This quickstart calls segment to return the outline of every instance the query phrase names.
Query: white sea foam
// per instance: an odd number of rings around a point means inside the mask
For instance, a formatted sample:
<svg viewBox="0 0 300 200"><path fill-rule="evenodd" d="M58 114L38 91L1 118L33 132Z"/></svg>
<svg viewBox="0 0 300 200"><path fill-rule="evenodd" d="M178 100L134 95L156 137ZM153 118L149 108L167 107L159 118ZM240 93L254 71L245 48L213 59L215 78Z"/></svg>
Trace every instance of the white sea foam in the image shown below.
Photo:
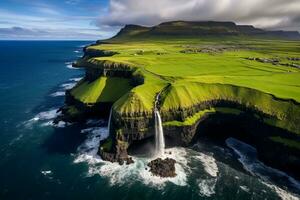
<svg viewBox="0 0 300 200"><path fill-rule="evenodd" d="M65 90L72 89L77 83L78 82L83 78L81 77L77 77L79 78L74 78L68 79L72 82L65 83L59 86L64 90L62 91L60 90L51 94L50 96L55 97L61 96L65 96Z"/></svg>
<svg viewBox="0 0 300 200"><path fill-rule="evenodd" d="M72 66L74 65L70 64L67 64L66 67L70 69L79 69Z"/></svg>
<svg viewBox="0 0 300 200"><path fill-rule="evenodd" d="M65 91L59 91L55 92L51 94L49 95L53 97L65 96Z"/></svg>
<svg viewBox="0 0 300 200"><path fill-rule="evenodd" d="M89 128L81 130L81 133L89 133L88 138L89 139L95 140L93 139L97 138L98 141L103 140L106 138L107 138L109 133L108 134L107 128L101 127L92 127L90 128ZM89 141L90 140L86 140L87 144Z"/></svg>
<svg viewBox="0 0 300 200"><path fill-rule="evenodd" d="M39 121L44 122L40 125L43 126L48 126L53 125L53 120L61 114L61 112L58 112L58 109L52 109L50 110L41 112L36 115L31 119L27 121L22 123L25 127L31 129L33 124Z"/></svg>
<svg viewBox="0 0 300 200"><path fill-rule="evenodd" d="M267 181L271 181L271 177L276 177L280 179L284 179L294 187L298 189L300 189L300 183L292 177L285 173L281 171L267 166L263 163L258 160L256 155L257 153L255 148L247 144L233 138L230 138L226 140L227 147L228 146L239 156L238 160L242 163L243 167L249 172L254 175L256 175Z"/></svg>
<svg viewBox="0 0 300 200"><path fill-rule="evenodd" d="M35 116L35 117L30 120L34 121L45 120L50 120L55 118L62 113L57 111L59 110L57 109L52 109L47 111L41 112Z"/></svg>
<svg viewBox="0 0 300 200"><path fill-rule="evenodd" d="M73 83L66 83L61 85L60 88L61 86L64 90L68 90L73 88L76 84L76 82L71 82Z"/></svg>
<svg viewBox="0 0 300 200"><path fill-rule="evenodd" d="M134 163L130 165L122 165L122 166L117 163L113 163L101 161L105 164L97 167L90 167L89 175L93 175L98 174L102 176L108 177L111 185L122 184L129 184L134 182L139 181L145 184L156 188L161 189L169 182L179 186L187 186L187 176L185 168L187 167L186 162L187 164L186 158L181 157L187 152L182 148L173 148L167 150L173 153L170 157L176 160L175 169L176 177L168 178L163 178L153 175L149 170L151 169L146 165L153 159L147 158L143 158L133 157Z"/></svg>
<svg viewBox="0 0 300 200"><path fill-rule="evenodd" d="M199 179L198 182L199 191L199 195L203 197L209 197L214 194L215 194L215 187L217 182L217 178L212 178L208 179Z"/></svg>
<svg viewBox="0 0 300 200"><path fill-rule="evenodd" d="M191 158L200 161L203 166L205 171L208 175L207 178L202 178L197 180L198 184L199 191L199 195L203 197L209 197L214 194L215 194L215 188L218 178L219 169L218 168L217 163L213 156L205 154L206 153L197 152L197 154Z"/></svg>
<svg viewBox="0 0 300 200"><path fill-rule="evenodd" d="M71 123L66 122L62 121L60 121L56 124L54 124L52 125L58 128L63 128L71 124Z"/></svg>
<svg viewBox="0 0 300 200"><path fill-rule="evenodd" d="M40 125L43 127L50 126L54 126L54 125L53 121L47 121L49 122L45 122Z"/></svg>
<svg viewBox="0 0 300 200"><path fill-rule="evenodd" d="M46 176L49 175L53 174L52 173L52 171L50 170L45 170L40 172L42 173L42 174Z"/></svg>
<svg viewBox="0 0 300 200"><path fill-rule="evenodd" d="M248 193L250 192L250 189L246 186L242 185L240 186L239 186L242 190Z"/></svg>
<svg viewBox="0 0 300 200"><path fill-rule="evenodd" d="M80 77L76 78L74 78L68 79L71 81L78 82L84 77Z"/></svg>
<svg viewBox="0 0 300 200"><path fill-rule="evenodd" d="M219 171L218 168L216 161L214 158L214 157L207 155L203 153L198 153L200 154L194 157L195 158L201 161L203 165L205 170L209 175L213 177L217 177Z"/></svg>
<svg viewBox="0 0 300 200"><path fill-rule="evenodd" d="M74 67L73 66L73 62L65 62L66 67L70 69L79 69ZM81 57L81 56L80 55L80 57Z"/></svg>
<svg viewBox="0 0 300 200"><path fill-rule="evenodd" d="M78 147L78 151L79 153L74 162L76 163L83 162L88 162L90 165L90 167L93 167L92 164L95 164L100 162L101 160L97 153L100 141L101 140L105 139L108 135L108 133L107 128L99 127L92 127L94 128L90 128L81 130L81 133L88 133L85 142Z"/></svg>
<svg viewBox="0 0 300 200"><path fill-rule="evenodd" d="M283 200L299 200L300 198L300 196L296 194L293 194L287 191L282 189L279 187L269 183L262 181L263 185L264 184L276 192L277 195Z"/></svg>
<svg viewBox="0 0 300 200"><path fill-rule="evenodd" d="M59 123L55 123L52 121L47 121L49 122L42 123L41 126L52 126L58 128L65 128L67 126L71 125L72 123L61 121L57 122Z"/></svg>
<svg viewBox="0 0 300 200"><path fill-rule="evenodd" d="M257 159L256 154L257 153L255 148L247 144L233 138L230 138L226 140L227 147L228 145L239 157L238 161L239 160L242 164L245 169L246 170L252 174L260 177L266 185L270 187L275 190L276 193L283 199L296 199L292 197L294 196L294 195L274 185L268 183L272 182L272 178L275 177L278 179L285 180L287 184L288 184L298 190L300 189L300 183L292 177L281 171L267 166L265 165ZM295 198L298 199L299 197Z"/></svg>
<svg viewBox="0 0 300 200"><path fill-rule="evenodd" d="M89 165L88 176L99 175L105 177L109 179L111 185L122 184L129 184L134 182L138 180L144 183L144 184L153 186L158 188L162 188L166 183L170 182L180 186L183 186L187 184L187 176L186 172L188 171L187 167L186 150L183 148L177 148L167 149L166 151L172 153L164 156L169 157L174 159L178 162L175 164L176 172L177 176L173 178L163 178L152 175L147 166L151 159L149 158L143 158L133 157L134 163L130 165L119 165L118 163L114 163L103 161L97 154L98 149L100 140L105 139L108 135L108 129L100 127L95 127L93 128L84 129L80 132L84 133L88 133L86 141L78 147L78 154L74 161L76 163L83 162L87 162Z"/></svg>
<svg viewBox="0 0 300 200"><path fill-rule="evenodd" d="M81 53L81 51L77 50L75 50L74 53Z"/></svg>

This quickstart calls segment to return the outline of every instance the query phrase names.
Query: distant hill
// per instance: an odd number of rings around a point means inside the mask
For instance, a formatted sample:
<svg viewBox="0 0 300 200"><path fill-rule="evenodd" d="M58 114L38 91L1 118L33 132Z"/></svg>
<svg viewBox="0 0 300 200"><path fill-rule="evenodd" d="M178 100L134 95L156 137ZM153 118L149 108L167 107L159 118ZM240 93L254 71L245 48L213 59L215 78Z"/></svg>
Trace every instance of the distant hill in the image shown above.
<svg viewBox="0 0 300 200"><path fill-rule="evenodd" d="M114 38L126 38L149 37L162 37L166 36L187 37L210 36L248 36L263 37L283 39L289 39L296 40L300 39L300 34L296 31L271 31L260 29L250 25L237 25L232 22L201 21L170 21L172 22L167 22L151 27L147 27L136 25L127 25L123 28L120 31Z"/></svg>

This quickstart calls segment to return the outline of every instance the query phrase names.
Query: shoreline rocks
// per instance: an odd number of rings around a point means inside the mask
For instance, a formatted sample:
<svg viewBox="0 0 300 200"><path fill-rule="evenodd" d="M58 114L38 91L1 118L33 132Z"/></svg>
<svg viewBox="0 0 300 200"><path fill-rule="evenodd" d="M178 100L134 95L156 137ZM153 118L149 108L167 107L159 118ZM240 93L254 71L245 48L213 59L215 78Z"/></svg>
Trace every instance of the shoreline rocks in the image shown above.
<svg viewBox="0 0 300 200"><path fill-rule="evenodd" d="M164 159L158 158L156 159L151 161L147 166L150 167L150 171L153 175L165 178L170 177L174 177L178 174L175 173L175 165L176 161L174 159L168 158Z"/></svg>

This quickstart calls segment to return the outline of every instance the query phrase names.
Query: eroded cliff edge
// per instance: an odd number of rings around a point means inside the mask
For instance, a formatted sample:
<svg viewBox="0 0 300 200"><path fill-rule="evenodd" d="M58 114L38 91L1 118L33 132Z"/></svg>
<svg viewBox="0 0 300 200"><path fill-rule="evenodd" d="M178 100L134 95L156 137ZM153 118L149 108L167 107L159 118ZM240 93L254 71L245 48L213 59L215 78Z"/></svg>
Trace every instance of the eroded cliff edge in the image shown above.
<svg viewBox="0 0 300 200"><path fill-rule="evenodd" d="M163 75L147 68L147 56L156 59L169 59L167 47L157 48L157 44L137 44L133 42L125 45L113 40L103 41L84 48L84 57L74 63L74 67L80 67L85 69L85 77L72 89L67 91L66 104L63 109L63 120L70 121L83 121L90 116L107 117L111 112L110 137L100 143L98 153L103 159L120 163L129 162L128 149L133 145L154 136L154 117L153 113L156 96L160 93L159 108L163 123L165 136L174 145L187 146L200 137L205 136L221 139L232 136L239 138L252 144L257 148L261 159L275 167L288 171L299 178L300 176L298 170L299 164L300 105L298 101L292 98L279 97L266 91L237 84L223 83L219 81L207 81L207 76L179 76ZM228 51L243 51L249 47L232 45L222 46L205 46L198 52L198 46L174 45L170 51L178 56L191 53L183 50L193 48L193 53L213 54ZM288 73L293 72L298 73L297 69L287 68L282 69L278 67L278 69Z"/></svg>

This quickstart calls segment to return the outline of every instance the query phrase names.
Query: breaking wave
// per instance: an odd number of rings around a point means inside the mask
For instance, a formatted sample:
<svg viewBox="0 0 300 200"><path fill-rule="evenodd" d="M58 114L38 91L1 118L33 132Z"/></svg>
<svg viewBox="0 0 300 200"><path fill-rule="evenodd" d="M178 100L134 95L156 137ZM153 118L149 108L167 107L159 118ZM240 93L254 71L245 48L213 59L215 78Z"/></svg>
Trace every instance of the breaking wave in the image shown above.
<svg viewBox="0 0 300 200"><path fill-rule="evenodd" d="M216 187L217 179L215 178L211 178L209 179L199 179L198 182L199 191L199 195L203 197L209 197L214 194L215 194L215 185Z"/></svg>
<svg viewBox="0 0 300 200"><path fill-rule="evenodd" d="M84 77L76 77L78 78L74 78L68 79L71 81L78 82Z"/></svg>
<svg viewBox="0 0 300 200"><path fill-rule="evenodd" d="M213 177L217 177L219 171L218 168L216 161L214 158L214 157L207 155L203 153L198 153L200 154L194 157L195 158L199 160L200 160L203 165L204 169L209 175Z"/></svg>
<svg viewBox="0 0 300 200"><path fill-rule="evenodd" d="M63 128L71 124L71 123L66 122L62 121L59 121L57 124L53 123L53 120L59 116L60 114L61 116L61 111L57 111L60 109L52 109L50 110L41 112L36 115L31 119L21 124L23 125L27 128L29 128L31 129L35 123L40 122L40 126L44 127L47 126L52 126L58 128Z"/></svg>
<svg viewBox="0 0 300 200"><path fill-rule="evenodd" d="M61 112L58 112L58 109L52 109L50 110L38 113L35 117L30 120L33 121L37 121L42 120L40 121L53 119L55 118L61 114Z"/></svg>
<svg viewBox="0 0 300 200"><path fill-rule="evenodd" d="M64 90L68 90L73 88L76 84L78 82L74 82L70 83L66 83L61 85L60 87L64 89Z"/></svg>
<svg viewBox="0 0 300 200"><path fill-rule="evenodd" d="M152 175L147 165L151 160L151 158L133 157L134 164L128 165L119 165L118 163L114 163L103 161L97 154L98 149L100 140L102 140L108 137L108 129L101 127L94 127L92 128L84 129L80 132L87 134L87 138L85 142L78 147L78 154L74 161L75 163L86 162L89 164L88 176L98 175L103 176L108 178L111 185L122 184L128 184L133 183L137 180L147 185L153 186L158 188L162 188L169 182L173 183L180 186L184 186L187 185L187 178L186 169L187 165L186 152L184 148L175 148L167 149L170 154L166 155L166 156L174 159L178 162L175 164L176 172L177 176L173 178L163 178Z"/></svg>
<svg viewBox="0 0 300 200"><path fill-rule="evenodd" d="M49 95L53 97L65 96L65 91L59 91L55 92L51 94Z"/></svg>
<svg viewBox="0 0 300 200"><path fill-rule="evenodd" d="M214 194L215 194L215 190L216 184L218 180L218 175L219 171L216 160L215 159L213 156L198 152L196 156L193 157L193 159L200 161L205 171L209 176L205 176L205 178L197 179L198 186L199 190L199 195L203 197L209 197Z"/></svg>
<svg viewBox="0 0 300 200"><path fill-rule="evenodd" d="M244 168L246 170L253 175L256 176L260 177L264 182L267 182L265 184L275 190L275 192L283 199L287 199L283 196L291 195L289 196L294 196L294 195L270 183L276 180L278 181L279 180L283 182L293 188L297 190L300 190L300 183L292 177L281 171L267 166L257 159L257 152L255 148L234 138L230 138L226 140L226 142L227 146L231 148L239 157L238 160L240 161Z"/></svg>
<svg viewBox="0 0 300 200"><path fill-rule="evenodd" d="M63 89L61 90L59 90L51 94L50 95L50 96L55 97L65 96L65 91L69 89L71 89L84 77L76 77L78 78L73 78L69 79L70 82L62 84L60 87Z"/></svg>
<svg viewBox="0 0 300 200"><path fill-rule="evenodd" d="M73 62L66 62L65 64L67 68L72 69L80 69L78 68L73 67Z"/></svg>

